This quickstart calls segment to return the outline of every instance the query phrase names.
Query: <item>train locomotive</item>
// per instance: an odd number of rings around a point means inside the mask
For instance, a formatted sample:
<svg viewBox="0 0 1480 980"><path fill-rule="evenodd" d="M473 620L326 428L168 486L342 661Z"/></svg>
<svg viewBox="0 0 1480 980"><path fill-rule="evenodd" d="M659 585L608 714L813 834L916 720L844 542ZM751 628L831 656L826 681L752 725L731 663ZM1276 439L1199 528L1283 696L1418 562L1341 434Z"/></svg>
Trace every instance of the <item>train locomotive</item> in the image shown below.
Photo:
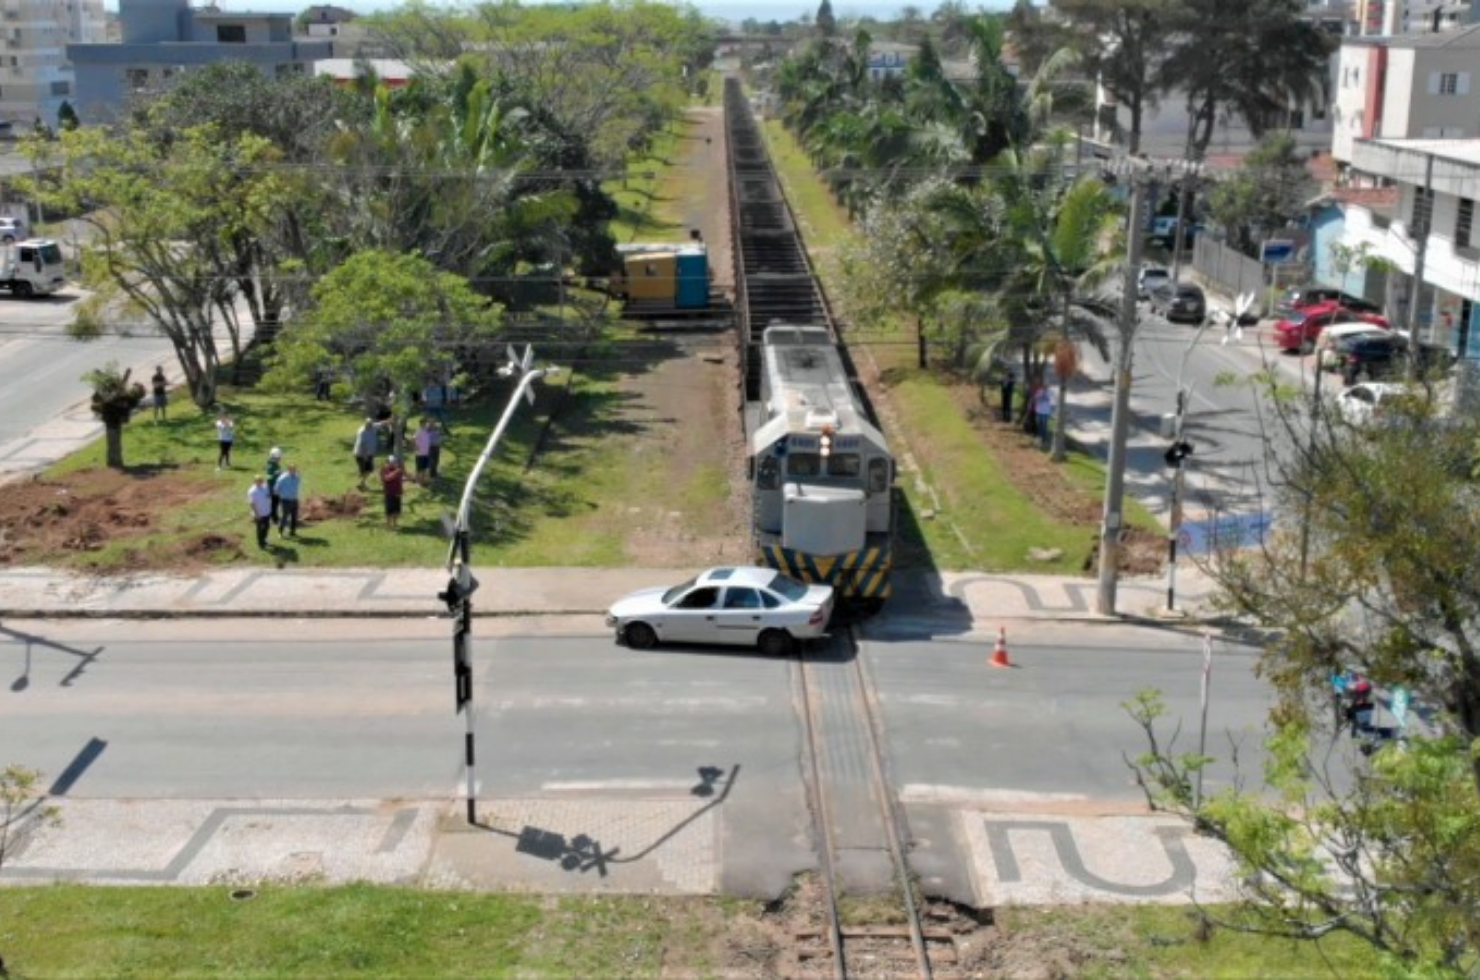
<svg viewBox="0 0 1480 980"><path fill-rule="evenodd" d="M876 606L890 595L894 462L881 432L869 419L854 392L833 338L826 327L777 325L765 328L762 344L762 400L752 415L748 438L752 496L752 528L761 561L802 580L832 583L841 598Z"/></svg>

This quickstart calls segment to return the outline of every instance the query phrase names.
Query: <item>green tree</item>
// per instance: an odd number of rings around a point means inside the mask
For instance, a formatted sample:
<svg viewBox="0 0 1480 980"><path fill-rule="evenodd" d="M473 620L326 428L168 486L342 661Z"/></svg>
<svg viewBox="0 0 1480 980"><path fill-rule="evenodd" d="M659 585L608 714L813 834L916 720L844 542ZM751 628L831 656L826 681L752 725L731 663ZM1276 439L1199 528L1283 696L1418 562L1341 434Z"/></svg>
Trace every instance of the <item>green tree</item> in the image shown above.
<svg viewBox="0 0 1480 980"><path fill-rule="evenodd" d="M1219 606L1268 636L1257 667L1274 689L1263 787L1234 786L1197 801L1192 788L1206 758L1182 754L1156 730L1164 708L1154 695L1144 695L1129 707L1148 736L1148 750L1136 764L1155 803L1193 819L1202 831L1227 844L1238 861L1243 898L1229 924L1268 935L1310 940L1343 931L1373 946L1389 976L1474 976L1480 967L1480 758L1480 572L1473 558L1480 543L1480 511L1474 506L1480 423L1473 414L1455 413L1444 383L1419 384L1384 406L1382 422L1357 427L1306 392L1290 388L1272 374L1256 377L1272 427L1266 441L1273 511L1292 516L1292 526L1269 535L1261 547L1223 554L1206 567L1220 585ZM1355 751L1333 706L1332 674L1354 668L1384 690L1411 694L1409 738L1366 755Z"/></svg>
<svg viewBox="0 0 1480 980"><path fill-rule="evenodd" d="M214 404L223 354L217 332L224 334L228 356L240 365L243 342L238 285L243 276L272 277L280 272L265 262L243 269L237 240L259 237L279 213L294 186L280 178L278 152L261 138L248 133L224 138L209 126L184 130L165 147L138 130L121 135L90 127L60 134L57 172L63 175L57 185L36 187L48 204L75 214L89 229L82 252L83 280L95 293L79 311L73 335L94 337L98 331L138 329L140 318L172 343L194 401L203 408Z"/></svg>
<svg viewBox="0 0 1480 980"><path fill-rule="evenodd" d="M76 111L69 101L64 100L59 107L57 117L59 131L68 131L75 130L80 124L80 120Z"/></svg>
<svg viewBox="0 0 1480 980"><path fill-rule="evenodd" d="M302 390L321 369L329 367L348 379L354 395L365 405L389 407L396 415L398 449L415 396L427 383L450 380L461 370L460 352L476 353L489 347L499 332L502 310L474 292L465 279L440 270L420 256L379 251L360 252L314 284L310 309L280 337L263 386L278 390Z"/></svg>
<svg viewBox="0 0 1480 980"><path fill-rule="evenodd" d="M105 426L106 466L120 470L125 468L123 449L123 426L128 423L146 395L144 387L138 383L129 384L130 370L120 372L116 363L110 363L103 368L91 372L83 378L92 386L90 405L92 412Z"/></svg>
<svg viewBox="0 0 1480 980"><path fill-rule="evenodd" d="M1267 136L1246 155L1238 171L1219 180L1209 194L1209 210L1213 219L1226 230L1231 241L1248 256L1257 255L1259 241L1283 227L1313 192L1314 185L1291 136L1281 133Z"/></svg>
<svg viewBox="0 0 1480 980"><path fill-rule="evenodd" d="M825 38L836 37L838 25L832 7L831 0L821 0L814 21L818 34Z"/></svg>
<svg viewBox="0 0 1480 980"><path fill-rule="evenodd" d="M1329 55L1335 42L1303 16L1304 5L1294 0L1176 0L1166 54L1159 67L1156 83L1163 92L1178 91L1186 97L1189 119L1186 154L1198 160L1204 156L1220 119L1230 115L1243 119L1255 136L1290 128L1294 112L1312 100L1323 98L1329 75Z"/></svg>

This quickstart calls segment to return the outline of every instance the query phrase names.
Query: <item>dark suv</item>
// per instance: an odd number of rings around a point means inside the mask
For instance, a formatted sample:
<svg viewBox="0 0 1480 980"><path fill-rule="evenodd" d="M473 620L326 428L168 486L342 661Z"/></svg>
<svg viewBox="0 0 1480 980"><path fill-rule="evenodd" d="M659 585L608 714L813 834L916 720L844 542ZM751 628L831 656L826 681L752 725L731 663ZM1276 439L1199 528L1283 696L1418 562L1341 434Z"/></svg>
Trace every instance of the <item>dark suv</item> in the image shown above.
<svg viewBox="0 0 1480 980"><path fill-rule="evenodd" d="M1154 312L1159 312L1170 322L1182 321L1201 324L1206 316L1206 301L1204 293L1199 286L1191 284L1174 284L1169 283L1156 289L1151 296L1151 307Z"/></svg>
<svg viewBox="0 0 1480 980"><path fill-rule="evenodd" d="M1402 370L1408 356L1408 339L1395 333L1384 334L1354 335L1338 341L1334 352L1346 383L1354 383L1359 377L1378 378ZM1420 364L1424 372L1446 370L1454 364L1455 354L1447 348L1421 343L1419 347Z"/></svg>

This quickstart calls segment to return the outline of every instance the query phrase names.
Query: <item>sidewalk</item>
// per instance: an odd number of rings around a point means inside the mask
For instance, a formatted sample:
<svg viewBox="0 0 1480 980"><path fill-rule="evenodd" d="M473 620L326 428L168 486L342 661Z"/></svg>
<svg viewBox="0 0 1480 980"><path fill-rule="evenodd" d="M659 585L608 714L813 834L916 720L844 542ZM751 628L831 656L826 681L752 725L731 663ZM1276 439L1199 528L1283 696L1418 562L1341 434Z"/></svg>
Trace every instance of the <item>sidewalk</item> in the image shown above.
<svg viewBox="0 0 1480 980"><path fill-rule="evenodd" d="M99 577L43 568L0 569L0 618L274 617L278 618L425 617L446 613L436 594L447 586L448 575L442 568L277 570L258 568L225 568L190 576L154 573ZM1118 618L1096 614L1097 580L1064 576L954 572L914 576L901 571L894 576L895 592L880 619L892 626L962 633L994 630L1001 619L1112 620L1127 617L1159 617L1166 599L1166 577L1123 579L1117 589ZM517 568L475 568L480 586L472 601L478 616L601 616L617 597L641 587L677 584L697 569ZM1191 619L1204 615L1213 583L1188 562L1178 568L1177 602Z"/></svg>

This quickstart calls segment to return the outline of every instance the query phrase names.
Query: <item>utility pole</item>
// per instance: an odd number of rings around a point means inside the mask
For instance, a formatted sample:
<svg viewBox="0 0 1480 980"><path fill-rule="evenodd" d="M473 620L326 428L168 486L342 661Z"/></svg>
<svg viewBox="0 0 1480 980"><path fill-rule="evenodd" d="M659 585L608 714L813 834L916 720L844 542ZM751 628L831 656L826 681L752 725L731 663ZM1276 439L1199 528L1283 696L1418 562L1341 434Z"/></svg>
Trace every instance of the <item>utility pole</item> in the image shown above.
<svg viewBox="0 0 1480 980"><path fill-rule="evenodd" d="M1411 230L1411 234L1415 241L1415 261L1413 281L1407 310L1408 348L1408 363L1405 374L1407 382L1412 383L1417 380L1420 370L1419 316L1429 232L1432 224L1434 154L1426 153L1424 185L1422 193L1424 205L1421 209L1415 206L1415 223Z"/></svg>
<svg viewBox="0 0 1480 980"><path fill-rule="evenodd" d="M1174 286L1179 282L1184 244L1186 236L1186 225L1189 199L1194 195L1201 166L1199 162L1192 162L1179 185L1178 210L1173 236L1171 280Z"/></svg>
<svg viewBox="0 0 1480 980"><path fill-rule="evenodd" d="M1146 204L1146 190L1142 174L1131 172L1132 185L1127 220L1127 254L1119 329L1120 338L1115 369L1111 438L1100 541L1097 611L1103 615L1115 615L1123 503L1125 458L1130 418L1130 398L1135 335L1139 320L1137 278L1143 252L1143 214Z"/></svg>
<svg viewBox="0 0 1480 980"><path fill-rule="evenodd" d="M452 530L452 541L446 566L451 576L446 589L437 595L447 606L454 619L453 645L456 711L465 714L464 760L465 765L467 820L470 825L477 825L477 791L474 742L472 652L472 595L480 585L471 573L470 542L470 514L476 486L512 418L522 395L532 406L534 401L533 382L553 372L554 368L534 369L532 348L526 346L522 359L516 356L512 346L508 350L509 362L500 371L501 377L519 376L519 382L486 446L476 461L466 481Z"/></svg>

